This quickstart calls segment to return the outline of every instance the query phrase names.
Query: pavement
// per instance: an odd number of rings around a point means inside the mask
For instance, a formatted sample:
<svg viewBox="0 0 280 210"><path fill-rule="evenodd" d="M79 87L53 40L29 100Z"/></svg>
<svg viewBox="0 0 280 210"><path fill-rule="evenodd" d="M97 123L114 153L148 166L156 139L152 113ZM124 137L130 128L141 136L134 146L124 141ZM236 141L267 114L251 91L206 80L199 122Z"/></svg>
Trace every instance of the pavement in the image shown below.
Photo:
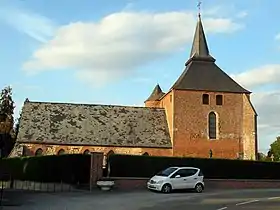
<svg viewBox="0 0 280 210"><path fill-rule="evenodd" d="M192 210L237 210L241 209L260 210L280 210L280 189L257 189L253 190L207 190L200 194L189 192L176 192L169 194L165 194L153 192L147 190L126 192L117 190L108 192L103 192L98 190L91 192L80 191L76 192L50 193L31 192L25 191L5 190L4 195L3 206L1 210L85 210L139 210L181 210L185 209Z"/></svg>

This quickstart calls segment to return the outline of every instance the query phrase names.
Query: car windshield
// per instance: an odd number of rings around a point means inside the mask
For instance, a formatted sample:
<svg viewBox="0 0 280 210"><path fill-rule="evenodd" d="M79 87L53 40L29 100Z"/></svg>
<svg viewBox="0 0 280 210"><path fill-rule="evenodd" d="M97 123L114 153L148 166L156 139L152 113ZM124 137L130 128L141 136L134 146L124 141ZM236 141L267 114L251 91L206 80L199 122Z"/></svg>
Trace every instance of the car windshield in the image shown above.
<svg viewBox="0 0 280 210"><path fill-rule="evenodd" d="M161 171L155 175L159 176L168 176L176 170L178 169L174 167L170 167L166 169Z"/></svg>

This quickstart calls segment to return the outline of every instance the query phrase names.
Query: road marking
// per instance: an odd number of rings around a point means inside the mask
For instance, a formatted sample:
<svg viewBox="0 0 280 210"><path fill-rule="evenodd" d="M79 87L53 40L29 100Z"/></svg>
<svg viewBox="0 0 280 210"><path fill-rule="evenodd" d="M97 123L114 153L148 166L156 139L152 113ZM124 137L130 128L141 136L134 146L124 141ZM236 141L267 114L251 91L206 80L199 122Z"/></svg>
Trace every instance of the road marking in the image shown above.
<svg viewBox="0 0 280 210"><path fill-rule="evenodd" d="M270 198L267 199L270 200L280 199L280 197L272 197Z"/></svg>
<svg viewBox="0 0 280 210"><path fill-rule="evenodd" d="M236 206L243 205L255 202L258 202L260 200L250 200L252 201L248 201L236 204Z"/></svg>
<svg viewBox="0 0 280 210"><path fill-rule="evenodd" d="M224 207L222 208L216 210L224 210L228 208L226 207Z"/></svg>

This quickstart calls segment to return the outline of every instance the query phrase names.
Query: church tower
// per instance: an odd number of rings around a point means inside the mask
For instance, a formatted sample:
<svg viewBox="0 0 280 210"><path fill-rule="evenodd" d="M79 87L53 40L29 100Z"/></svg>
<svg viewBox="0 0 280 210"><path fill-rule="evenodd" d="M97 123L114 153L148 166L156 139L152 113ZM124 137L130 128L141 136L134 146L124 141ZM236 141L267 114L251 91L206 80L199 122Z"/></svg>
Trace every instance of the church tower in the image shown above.
<svg viewBox="0 0 280 210"><path fill-rule="evenodd" d="M256 159L257 151L257 114L250 100L250 96L251 92L245 89L236 82L216 65L216 59L210 55L208 46L200 14L199 14L190 55L190 57L185 64L185 70L166 94L161 91L154 91L151 96L158 95L152 100L157 102L149 106L165 108L171 137L173 145L173 156L209 157L211 150L213 158L248 159ZM154 92L160 92L160 94L154 94Z"/></svg>

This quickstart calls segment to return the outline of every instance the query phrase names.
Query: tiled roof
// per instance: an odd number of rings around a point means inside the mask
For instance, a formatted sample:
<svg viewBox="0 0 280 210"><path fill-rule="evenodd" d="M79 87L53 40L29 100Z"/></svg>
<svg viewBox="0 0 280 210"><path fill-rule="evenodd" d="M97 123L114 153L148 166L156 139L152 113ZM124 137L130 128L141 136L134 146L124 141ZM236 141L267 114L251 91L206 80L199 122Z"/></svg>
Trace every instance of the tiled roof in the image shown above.
<svg viewBox="0 0 280 210"><path fill-rule="evenodd" d="M140 107L131 107L107 105L68 104L66 103L30 102L25 102L22 111L19 132L17 140L19 142L76 145L109 146L147 147L163 147L168 148L172 147L166 118L164 109Z"/></svg>
<svg viewBox="0 0 280 210"><path fill-rule="evenodd" d="M164 94L164 93L159 85L160 84L157 84L149 97L146 101L156 101L160 99Z"/></svg>

